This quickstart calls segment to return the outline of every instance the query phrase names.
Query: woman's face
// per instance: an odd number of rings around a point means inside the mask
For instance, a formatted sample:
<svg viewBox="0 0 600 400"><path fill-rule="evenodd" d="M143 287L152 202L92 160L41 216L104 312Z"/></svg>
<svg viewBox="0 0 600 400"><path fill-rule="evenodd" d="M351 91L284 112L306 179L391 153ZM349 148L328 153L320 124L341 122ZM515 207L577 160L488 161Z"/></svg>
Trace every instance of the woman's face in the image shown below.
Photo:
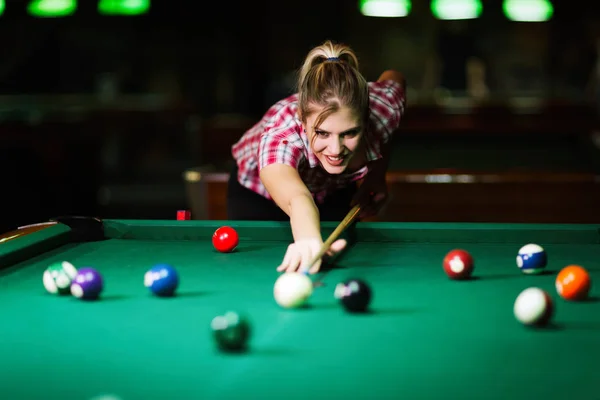
<svg viewBox="0 0 600 400"><path fill-rule="evenodd" d="M351 159L355 154L358 149L363 132L363 128L359 118L358 118L347 108L342 108L338 111L329 115L321 124L319 127L313 127L316 119L322 109L315 106L312 113L308 118L304 127L307 133L312 150L319 160L323 168L330 174L341 174L347 167Z"/></svg>

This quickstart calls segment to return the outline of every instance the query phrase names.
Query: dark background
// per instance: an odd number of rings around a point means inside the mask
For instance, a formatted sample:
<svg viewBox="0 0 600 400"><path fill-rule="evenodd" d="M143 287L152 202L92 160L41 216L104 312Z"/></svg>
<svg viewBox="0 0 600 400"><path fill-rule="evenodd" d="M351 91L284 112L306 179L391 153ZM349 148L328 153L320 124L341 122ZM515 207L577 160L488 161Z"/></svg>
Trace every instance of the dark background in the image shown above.
<svg viewBox="0 0 600 400"><path fill-rule="evenodd" d="M92 215L107 218L174 218L177 210L194 208L194 218L223 218L219 211L197 212L198 204L221 202L223 185L208 191L183 179L192 171L228 172L229 146L275 102L293 91L294 74L310 49L328 39L349 44L358 54L365 77L374 81L384 69L397 69L407 75L409 107L397 140L392 167L395 199L381 219L396 220L539 222L599 222L600 148L598 113L600 109L600 7L593 3L555 0L553 18L548 22L511 22L503 15L501 1L483 1L483 14L475 20L443 21L434 18L428 1L415 1L407 18L374 18L361 15L356 1L331 0L292 2L262 0L225 2L153 1L150 11L142 16L99 16L96 1L81 1L75 15L59 18L37 18L27 14L27 1L8 1L0 20L0 128L1 206L0 227L4 231L64 214Z"/></svg>

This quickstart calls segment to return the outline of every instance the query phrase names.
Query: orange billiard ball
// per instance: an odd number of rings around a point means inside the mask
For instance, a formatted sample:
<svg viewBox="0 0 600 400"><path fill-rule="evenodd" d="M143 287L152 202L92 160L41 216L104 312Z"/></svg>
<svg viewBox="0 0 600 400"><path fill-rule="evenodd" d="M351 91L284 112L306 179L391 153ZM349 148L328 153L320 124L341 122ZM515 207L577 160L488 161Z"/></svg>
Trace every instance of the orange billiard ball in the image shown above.
<svg viewBox="0 0 600 400"><path fill-rule="evenodd" d="M446 254L443 260L443 268L448 277L455 280L469 279L474 269L474 263L473 258L467 251L460 249L455 249Z"/></svg>
<svg viewBox="0 0 600 400"><path fill-rule="evenodd" d="M566 300L582 300L588 297L591 285L591 280L588 272L582 266L576 265L568 265L561 270L557 275L555 283L558 294Z"/></svg>

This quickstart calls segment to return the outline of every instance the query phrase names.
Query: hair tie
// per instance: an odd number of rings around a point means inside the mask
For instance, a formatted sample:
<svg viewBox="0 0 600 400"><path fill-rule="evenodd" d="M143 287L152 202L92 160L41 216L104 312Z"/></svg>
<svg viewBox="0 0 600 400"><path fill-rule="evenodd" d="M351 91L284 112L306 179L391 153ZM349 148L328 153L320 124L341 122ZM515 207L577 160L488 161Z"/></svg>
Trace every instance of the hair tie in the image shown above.
<svg viewBox="0 0 600 400"><path fill-rule="evenodd" d="M329 61L339 61L339 57L330 57L325 60Z"/></svg>

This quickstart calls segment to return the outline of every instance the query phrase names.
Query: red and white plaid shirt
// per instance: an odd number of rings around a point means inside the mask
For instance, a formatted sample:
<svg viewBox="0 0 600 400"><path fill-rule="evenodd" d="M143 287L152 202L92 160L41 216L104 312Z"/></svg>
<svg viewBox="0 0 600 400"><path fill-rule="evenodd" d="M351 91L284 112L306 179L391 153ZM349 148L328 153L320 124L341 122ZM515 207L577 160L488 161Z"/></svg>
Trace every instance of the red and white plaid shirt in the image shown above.
<svg viewBox="0 0 600 400"><path fill-rule="evenodd" d="M238 180L240 184L265 197L271 199L259 176L260 169L267 165L278 163L289 165L297 169L302 179L317 202L322 202L328 194L355 181L362 179L368 171L368 165L355 172L336 175L329 174L321 167L317 157L310 148L307 135L303 130L300 120L297 115L298 95L294 94L278 102L269 109L260 121L245 133L232 147L232 154L238 165ZM381 146L390 140L391 136L398 127L405 108L405 93L401 85L394 81L389 80L378 82L369 82L370 110L370 120L365 134L367 162L381 158Z"/></svg>

